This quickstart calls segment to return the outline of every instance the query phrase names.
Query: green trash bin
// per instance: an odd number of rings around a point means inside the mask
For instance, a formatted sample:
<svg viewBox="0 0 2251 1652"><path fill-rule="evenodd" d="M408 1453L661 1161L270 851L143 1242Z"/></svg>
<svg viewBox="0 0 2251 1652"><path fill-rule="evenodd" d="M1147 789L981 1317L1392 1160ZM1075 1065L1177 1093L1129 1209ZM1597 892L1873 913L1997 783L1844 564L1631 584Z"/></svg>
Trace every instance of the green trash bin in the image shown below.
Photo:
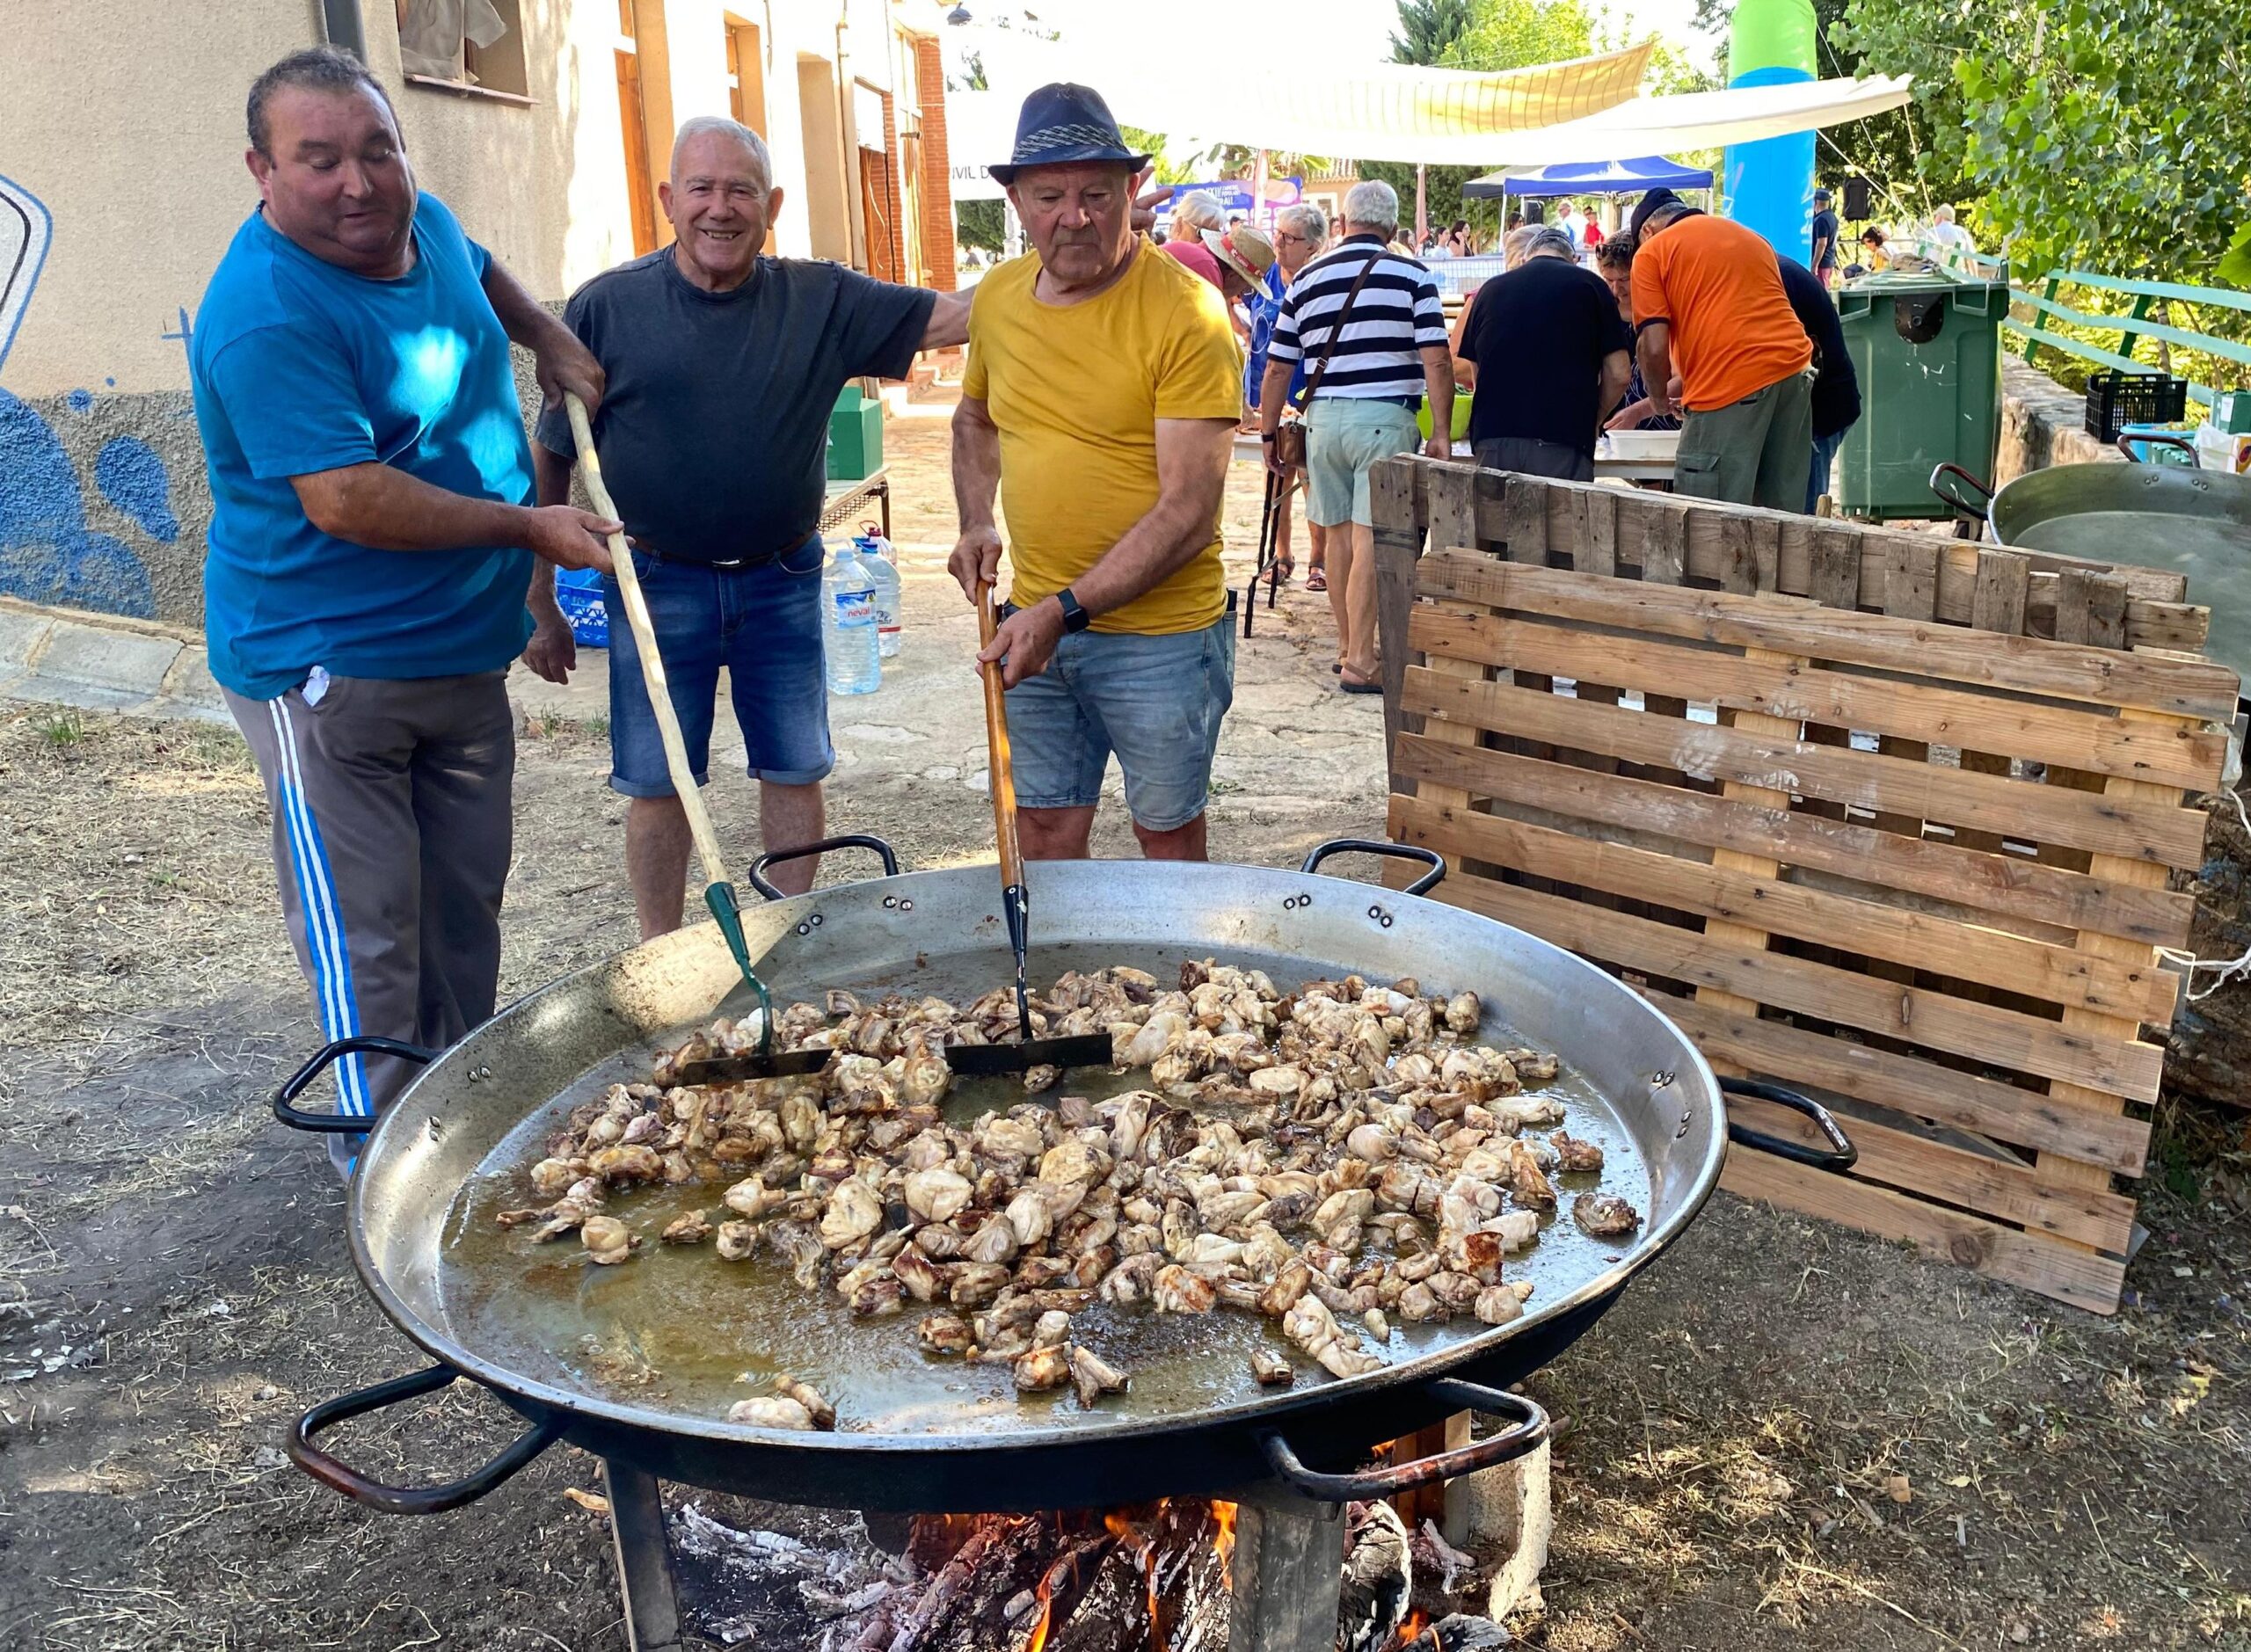
<svg viewBox="0 0 2251 1652"><path fill-rule="evenodd" d="M1992 476L2000 426L2000 326L2007 313L2011 295L2006 281L1965 279L1941 273L1908 274L1885 272L1852 282L1838 294L1843 332L1862 397L1862 415L1846 434L1841 450L1839 508L1847 515L1874 520L1943 518L1951 513L1931 491L1929 479L1935 465L1951 462L1985 480Z"/></svg>

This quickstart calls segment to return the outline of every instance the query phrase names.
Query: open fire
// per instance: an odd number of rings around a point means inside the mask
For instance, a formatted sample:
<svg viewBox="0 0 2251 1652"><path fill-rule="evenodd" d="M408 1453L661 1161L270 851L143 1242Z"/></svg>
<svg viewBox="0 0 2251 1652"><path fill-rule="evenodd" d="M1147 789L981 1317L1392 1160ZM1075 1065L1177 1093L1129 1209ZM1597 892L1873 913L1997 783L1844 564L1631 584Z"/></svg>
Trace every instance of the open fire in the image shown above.
<svg viewBox="0 0 2251 1652"><path fill-rule="evenodd" d="M777 1535L729 1530L691 1503L674 1511L675 1546L692 1564L713 1555L715 1536L730 1554L721 1578L706 1568L689 1591L711 1602L714 1588L733 1597L724 1621L698 1613L727 1642L753 1641L769 1652L1474 1652L1505 1643L1495 1625L1455 1615L1478 1599L1476 1562L1445 1543L1432 1525L1412 1533L1388 1503L1353 1503L1322 1520L1293 1522L1226 1502L1178 1497L1096 1512L925 1517L877 1528L904 1552L885 1554L849 1517L826 1527L841 1546L826 1548ZM1333 1624L1320 1627L1322 1573L1337 1579ZM1462 1626L1475 1623L1488 1632L1464 1638Z"/></svg>

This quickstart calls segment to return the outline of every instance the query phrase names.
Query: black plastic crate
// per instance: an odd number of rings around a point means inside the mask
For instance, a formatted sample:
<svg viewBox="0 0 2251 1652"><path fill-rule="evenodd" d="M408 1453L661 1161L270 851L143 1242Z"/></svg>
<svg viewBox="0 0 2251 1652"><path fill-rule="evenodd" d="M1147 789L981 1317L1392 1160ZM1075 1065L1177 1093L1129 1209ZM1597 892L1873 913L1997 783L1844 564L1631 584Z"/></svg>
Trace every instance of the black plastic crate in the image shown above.
<svg viewBox="0 0 2251 1652"><path fill-rule="evenodd" d="M2178 423L2185 418L2189 382L2163 373L2133 374L2103 368L2089 375L2086 391L2085 429L2105 445L2115 442L2125 425Z"/></svg>

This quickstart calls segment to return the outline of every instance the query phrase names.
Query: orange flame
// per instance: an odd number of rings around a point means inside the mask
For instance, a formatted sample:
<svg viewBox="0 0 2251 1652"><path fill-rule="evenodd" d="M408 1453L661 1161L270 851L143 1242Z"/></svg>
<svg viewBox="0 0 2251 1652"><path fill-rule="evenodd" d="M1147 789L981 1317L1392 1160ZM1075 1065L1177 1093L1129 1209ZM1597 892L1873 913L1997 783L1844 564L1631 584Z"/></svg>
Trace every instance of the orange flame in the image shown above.
<svg viewBox="0 0 2251 1652"><path fill-rule="evenodd" d="M1422 1637L1430 1621L1428 1616L1420 1610L1411 1610L1396 1632L1395 1645L1402 1649L1410 1648Z"/></svg>
<svg viewBox="0 0 2251 1652"><path fill-rule="evenodd" d="M1049 1635L1053 1609L1051 1576L1044 1571L1036 1588L1036 1597L1039 1605L1039 1614L1025 1646L1025 1652L1042 1652Z"/></svg>
<svg viewBox="0 0 2251 1652"><path fill-rule="evenodd" d="M1214 1500L1209 1505L1217 1529L1214 1543L1223 1570L1223 1576L1232 1589L1231 1561L1235 1545L1237 1507L1234 1503Z"/></svg>

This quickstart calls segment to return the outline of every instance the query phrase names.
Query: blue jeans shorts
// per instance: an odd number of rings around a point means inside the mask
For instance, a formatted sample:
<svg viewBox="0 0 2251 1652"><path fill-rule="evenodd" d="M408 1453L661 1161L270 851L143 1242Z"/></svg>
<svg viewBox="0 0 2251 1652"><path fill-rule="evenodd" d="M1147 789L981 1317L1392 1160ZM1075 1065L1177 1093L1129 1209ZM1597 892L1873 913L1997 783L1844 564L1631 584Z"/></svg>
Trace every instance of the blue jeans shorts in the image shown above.
<svg viewBox="0 0 2251 1652"><path fill-rule="evenodd" d="M829 736L820 598L825 549L818 533L771 564L729 571L632 553L663 659L672 702L697 782L706 783L719 672L725 667L753 778L786 785L812 784L829 775L835 762ZM609 698L614 790L630 797L664 797L674 793L619 586L614 578L604 579L604 595L611 615Z"/></svg>
<svg viewBox="0 0 2251 1652"><path fill-rule="evenodd" d="M1110 756L1117 755L1131 817L1145 830L1177 830L1204 813L1222 719L1231 704L1235 657L1234 617L1225 614L1209 628L1163 635L1083 633L1064 636L1045 671L1007 691L1006 708L1019 804L1028 808L1092 807L1098 804Z"/></svg>

